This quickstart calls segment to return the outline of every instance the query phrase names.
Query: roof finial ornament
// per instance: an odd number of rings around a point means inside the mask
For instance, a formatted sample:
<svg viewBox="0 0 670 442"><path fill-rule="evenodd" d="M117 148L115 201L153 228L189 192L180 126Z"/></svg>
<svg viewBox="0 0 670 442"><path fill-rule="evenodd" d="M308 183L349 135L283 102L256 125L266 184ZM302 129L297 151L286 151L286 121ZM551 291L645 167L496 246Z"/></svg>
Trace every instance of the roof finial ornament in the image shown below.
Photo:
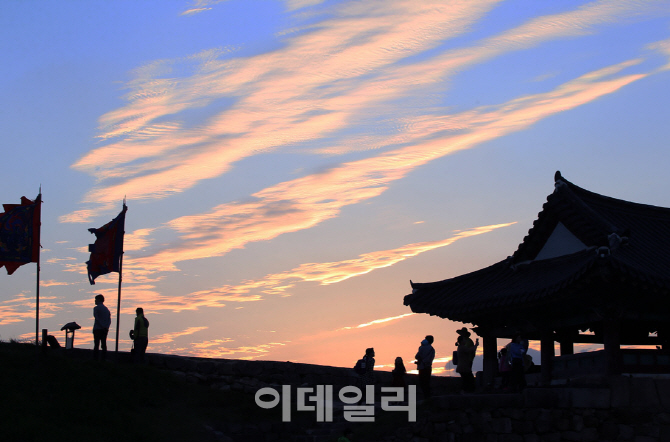
<svg viewBox="0 0 670 442"><path fill-rule="evenodd" d="M601 258L604 258L610 256L611 252L610 248L606 246L600 246L602 247L598 247L596 250L597 255Z"/></svg>
<svg viewBox="0 0 670 442"><path fill-rule="evenodd" d="M555 190L556 190L560 187L565 185L565 182L562 176L560 171L556 171L554 178L555 182Z"/></svg>
<svg viewBox="0 0 670 442"><path fill-rule="evenodd" d="M620 236L616 233L612 232L608 237L609 247L612 251L618 249L619 247L628 245L629 240L627 236Z"/></svg>

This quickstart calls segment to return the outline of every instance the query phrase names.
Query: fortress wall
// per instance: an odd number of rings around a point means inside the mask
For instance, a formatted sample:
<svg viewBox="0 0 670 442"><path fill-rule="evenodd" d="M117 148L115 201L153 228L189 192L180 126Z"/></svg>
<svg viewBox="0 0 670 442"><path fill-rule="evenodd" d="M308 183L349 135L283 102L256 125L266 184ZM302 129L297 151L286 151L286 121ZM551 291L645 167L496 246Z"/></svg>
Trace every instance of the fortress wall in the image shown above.
<svg viewBox="0 0 670 442"><path fill-rule="evenodd" d="M392 434L382 440L389 442L538 442L595 441L670 442L670 379L618 377L595 377L581 383L575 381L568 385L540 388L528 388L521 394L482 394L464 395L456 394L460 387L460 378L432 377L435 396L428 407L419 406L416 422L406 422L401 418ZM151 354L147 357L151 365L170 370L187 381L207 384L214 388L238 390L253 394L261 388L269 386L277 389L281 385L303 386L332 385L336 389L355 384L357 377L351 368L323 366L288 362L211 359ZM257 428L244 428L238 433L231 427L227 433L229 441L246 440L267 440L268 434L261 429L269 423L260 423ZM320 423L321 433L300 430L301 437L292 432L289 440L316 442L331 441L338 430L328 431L325 423ZM375 372L377 387L390 385L392 375L388 372ZM416 375L408 375L409 384L417 384ZM356 424L346 423L356 431Z"/></svg>

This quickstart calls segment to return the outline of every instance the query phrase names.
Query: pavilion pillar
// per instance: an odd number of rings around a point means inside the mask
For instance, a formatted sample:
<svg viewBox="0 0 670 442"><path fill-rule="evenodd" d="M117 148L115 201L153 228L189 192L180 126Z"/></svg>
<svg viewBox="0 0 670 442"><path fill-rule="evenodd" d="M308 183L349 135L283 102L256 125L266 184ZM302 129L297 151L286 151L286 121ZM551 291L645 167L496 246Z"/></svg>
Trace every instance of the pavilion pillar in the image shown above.
<svg viewBox="0 0 670 442"><path fill-rule="evenodd" d="M542 332L540 341L541 345L541 381L543 385L548 385L551 383L552 377L553 360L555 356L554 343L554 336L552 330Z"/></svg>
<svg viewBox="0 0 670 442"><path fill-rule="evenodd" d="M603 322L603 341L606 360L607 373L610 375L616 375L621 374L622 370L621 363L621 351L620 347L621 343L621 321L618 319L605 319Z"/></svg>
<svg viewBox="0 0 670 442"><path fill-rule="evenodd" d="M564 340L560 341L560 354L561 356L574 354L574 345L573 341L566 338L566 340Z"/></svg>
<svg viewBox="0 0 670 442"><path fill-rule="evenodd" d="M497 370L497 338L493 335L487 334L482 336L483 354L483 376L484 388L488 389L493 387Z"/></svg>

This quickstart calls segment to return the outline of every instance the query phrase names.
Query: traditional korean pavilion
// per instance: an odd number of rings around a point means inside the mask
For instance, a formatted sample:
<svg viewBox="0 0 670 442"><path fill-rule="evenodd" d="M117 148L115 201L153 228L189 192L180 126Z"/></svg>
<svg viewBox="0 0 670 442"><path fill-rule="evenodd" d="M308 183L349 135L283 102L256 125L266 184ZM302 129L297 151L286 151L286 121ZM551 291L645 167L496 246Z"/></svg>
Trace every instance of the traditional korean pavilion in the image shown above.
<svg viewBox="0 0 670 442"><path fill-rule="evenodd" d="M556 172L554 188L529 232L512 256L489 267L443 281L427 283L411 283L413 293L405 296L404 303L417 313L426 313L454 321L473 324L473 330L482 338L484 361L484 382L491 384L497 368L497 338L510 338L517 333L530 340L539 340L541 344L541 379L544 384L556 379L592 373L620 374L625 373L670 373L670 353L667 338L670 333L670 209L625 201L601 195L576 186ZM574 354L574 343L603 343L603 350ZM621 345L652 345L646 349L622 349ZM555 355L555 342L560 343L560 355Z"/></svg>

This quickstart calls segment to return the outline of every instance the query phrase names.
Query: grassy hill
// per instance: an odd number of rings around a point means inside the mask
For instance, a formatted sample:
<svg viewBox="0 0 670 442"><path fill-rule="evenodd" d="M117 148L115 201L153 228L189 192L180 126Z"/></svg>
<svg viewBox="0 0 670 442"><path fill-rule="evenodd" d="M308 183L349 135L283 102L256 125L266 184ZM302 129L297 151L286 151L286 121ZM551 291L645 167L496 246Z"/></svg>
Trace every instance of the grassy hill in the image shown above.
<svg viewBox="0 0 670 442"><path fill-rule="evenodd" d="M38 352L34 345L0 341L0 438L4 441L143 441L213 441L220 440L214 430L227 422L243 423L263 420L280 422L279 409L265 410L256 406L253 396L234 391L224 392L198 385L188 384L168 373L151 367L67 357L62 351L51 349L45 354Z"/></svg>

